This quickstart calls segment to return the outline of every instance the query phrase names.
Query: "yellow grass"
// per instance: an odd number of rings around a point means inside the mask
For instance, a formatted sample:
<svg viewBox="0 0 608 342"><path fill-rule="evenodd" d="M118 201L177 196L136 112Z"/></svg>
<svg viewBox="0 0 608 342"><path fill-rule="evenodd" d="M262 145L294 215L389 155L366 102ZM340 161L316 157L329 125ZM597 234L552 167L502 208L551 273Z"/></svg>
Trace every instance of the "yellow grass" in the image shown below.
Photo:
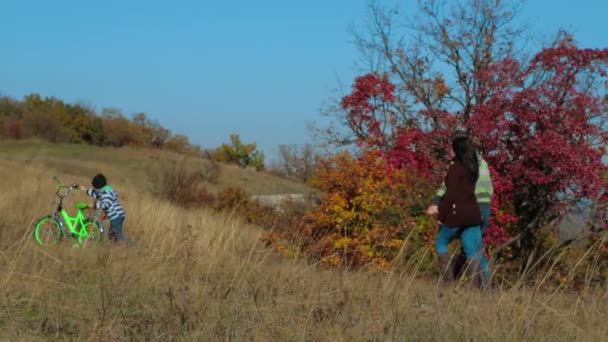
<svg viewBox="0 0 608 342"><path fill-rule="evenodd" d="M66 244L56 248L40 248L33 243L31 222L51 210L52 191L50 179L57 171L37 164L3 160L0 164L0 283L0 340L161 340L206 341L221 340L292 341L345 341L428 340L432 341L507 340L604 340L608 334L608 303L604 292L587 291L584 296L565 293L543 293L517 289L482 293L462 288L442 288L434 281L417 279L414 266L383 273L332 271L300 260L284 260L260 244L261 229L244 224L229 213L218 215L202 210L187 211L162 202L127 179L121 179L112 184L121 192L128 215L125 232L138 243L135 248L107 245L86 249L75 249ZM70 175L64 172L58 175L71 182L86 182L91 175ZM80 193L74 200L84 198Z"/></svg>

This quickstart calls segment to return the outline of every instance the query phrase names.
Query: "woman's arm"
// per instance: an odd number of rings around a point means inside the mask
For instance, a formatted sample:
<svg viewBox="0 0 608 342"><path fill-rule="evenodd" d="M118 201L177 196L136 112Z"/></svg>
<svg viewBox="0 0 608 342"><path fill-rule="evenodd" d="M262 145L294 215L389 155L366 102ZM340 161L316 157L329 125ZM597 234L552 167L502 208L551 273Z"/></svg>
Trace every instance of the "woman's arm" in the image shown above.
<svg viewBox="0 0 608 342"><path fill-rule="evenodd" d="M449 166L445 181L446 190L444 195L438 206L438 217L441 222L444 222L450 209L450 207L455 201L455 197L456 193L455 189L457 185L456 183L458 180L458 167L456 163Z"/></svg>
<svg viewBox="0 0 608 342"><path fill-rule="evenodd" d="M438 206L443 196L445 195L446 191L445 178L444 180L440 185L438 190L436 191L435 196L427 209L427 214L430 215L434 215L438 214ZM450 166L448 167L448 171L452 164L453 164L453 160L451 163L450 161ZM445 171L444 176L445 174L447 178L447 171Z"/></svg>

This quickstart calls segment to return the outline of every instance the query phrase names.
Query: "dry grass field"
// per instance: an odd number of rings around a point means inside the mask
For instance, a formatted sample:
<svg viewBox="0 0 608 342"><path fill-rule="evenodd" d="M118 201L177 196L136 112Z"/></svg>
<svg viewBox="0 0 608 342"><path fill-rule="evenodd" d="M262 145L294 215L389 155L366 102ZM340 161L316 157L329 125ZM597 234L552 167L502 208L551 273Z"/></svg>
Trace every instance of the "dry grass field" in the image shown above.
<svg viewBox="0 0 608 342"><path fill-rule="evenodd" d="M59 340L145 341L240 341L469 341L474 340L511 341L602 341L608 336L608 302L606 291L588 289L576 294L562 291L544 292L522 287L484 292L459 287L443 288L435 280L418 278L415 260L390 272L350 272L326 268L300 260L284 259L261 244L262 229L244 224L234 213L216 213L204 210L186 210L162 201L151 193L152 175L173 157L149 151L100 149L81 147L2 143L0 147L0 240L0 340L15 341ZM32 222L52 210L53 190L52 176L57 175L66 182L88 184L89 179L98 171L104 172L121 195L127 212L126 234L137 242L135 247L108 244L84 249L73 248L68 244L50 248L38 247L32 239ZM301 185L235 168L226 168L219 183L240 182L257 193L290 192L303 189ZM72 200L85 199L80 192Z"/></svg>

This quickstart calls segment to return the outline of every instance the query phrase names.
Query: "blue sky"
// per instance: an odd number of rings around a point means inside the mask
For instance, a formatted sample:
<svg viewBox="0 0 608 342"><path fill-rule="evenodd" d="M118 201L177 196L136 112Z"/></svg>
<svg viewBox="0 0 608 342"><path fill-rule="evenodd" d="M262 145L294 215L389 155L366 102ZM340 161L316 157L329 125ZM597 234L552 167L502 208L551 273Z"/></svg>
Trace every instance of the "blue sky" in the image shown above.
<svg viewBox="0 0 608 342"><path fill-rule="evenodd" d="M0 52L0 94L19 98L33 92L46 96L55 96L70 102L84 102L99 110L105 107L120 107L126 115L142 111L177 133L188 135L192 141L204 147L214 147L228 140L229 133L239 133L246 142L255 141L272 158L278 144L299 144L311 141L306 123L321 120L319 110L340 80L348 84L357 73L354 64L358 56L348 32L349 25L364 23L367 0L251 1L140 1L4 0L0 8L0 34L2 45ZM608 8L608 1L599 0L557 1L529 0L520 19L529 24L532 33L551 34L561 26L573 30L582 47L608 47L608 25L604 21ZM404 0L406 11L415 11L415 0Z"/></svg>

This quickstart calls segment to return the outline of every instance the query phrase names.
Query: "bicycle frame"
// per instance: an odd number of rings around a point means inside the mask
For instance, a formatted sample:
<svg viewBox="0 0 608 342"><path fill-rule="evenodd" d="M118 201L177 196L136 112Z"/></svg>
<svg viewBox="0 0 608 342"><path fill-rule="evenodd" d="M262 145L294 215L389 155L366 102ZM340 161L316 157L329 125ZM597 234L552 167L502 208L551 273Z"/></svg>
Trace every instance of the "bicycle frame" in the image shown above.
<svg viewBox="0 0 608 342"><path fill-rule="evenodd" d="M64 208L61 208L60 213L63 221L68 229L70 233L78 235L86 238L87 232L83 229L85 217L82 210L78 210L76 216L71 217ZM76 231L78 226L81 227L80 231Z"/></svg>
<svg viewBox="0 0 608 342"><path fill-rule="evenodd" d="M91 217L84 216L83 209L87 204L79 203L74 204L78 207L78 213L74 216L70 216L63 206L63 199L68 196L68 195L74 187L72 186L68 187L57 184L56 189L56 195L59 199L59 201L54 216L59 223L64 233L67 233L80 241L87 238L89 234L85 226L96 221L101 232L103 233L103 223ZM63 194L60 194L61 189L67 189L67 193ZM67 228L67 232L64 229Z"/></svg>

